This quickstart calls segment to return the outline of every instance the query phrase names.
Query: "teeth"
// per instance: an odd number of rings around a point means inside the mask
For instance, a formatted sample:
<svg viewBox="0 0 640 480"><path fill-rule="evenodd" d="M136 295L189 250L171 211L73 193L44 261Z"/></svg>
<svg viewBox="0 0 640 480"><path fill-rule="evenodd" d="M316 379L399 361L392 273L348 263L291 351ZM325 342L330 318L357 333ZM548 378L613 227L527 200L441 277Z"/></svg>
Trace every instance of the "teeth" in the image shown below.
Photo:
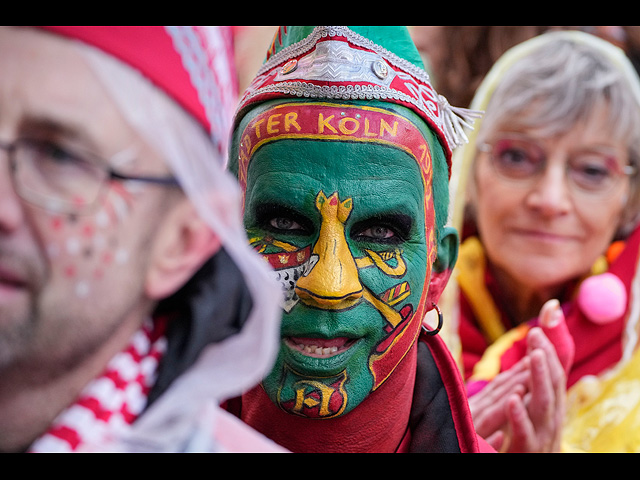
<svg viewBox="0 0 640 480"><path fill-rule="evenodd" d="M335 353L338 351L338 347L325 347L325 348L314 345L310 345L298 344L297 347L301 352L306 353L320 355L330 355Z"/></svg>

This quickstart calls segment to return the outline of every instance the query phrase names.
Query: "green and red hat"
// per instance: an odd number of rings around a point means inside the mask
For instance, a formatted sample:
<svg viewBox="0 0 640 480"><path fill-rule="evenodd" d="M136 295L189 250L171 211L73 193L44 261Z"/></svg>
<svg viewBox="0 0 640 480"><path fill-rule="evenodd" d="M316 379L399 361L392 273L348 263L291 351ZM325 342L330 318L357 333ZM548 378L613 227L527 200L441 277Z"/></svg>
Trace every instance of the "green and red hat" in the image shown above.
<svg viewBox="0 0 640 480"><path fill-rule="evenodd" d="M366 26L358 27L336 26L281 26L275 36L264 63L241 99L236 116L240 117L256 103L279 98L301 98L330 100L373 101L389 102L406 107L418 114L436 134L445 152L450 172L452 150L468 141L462 127L471 127L470 123L476 112L450 106L446 99L435 91L418 52L406 27L394 26Z"/></svg>

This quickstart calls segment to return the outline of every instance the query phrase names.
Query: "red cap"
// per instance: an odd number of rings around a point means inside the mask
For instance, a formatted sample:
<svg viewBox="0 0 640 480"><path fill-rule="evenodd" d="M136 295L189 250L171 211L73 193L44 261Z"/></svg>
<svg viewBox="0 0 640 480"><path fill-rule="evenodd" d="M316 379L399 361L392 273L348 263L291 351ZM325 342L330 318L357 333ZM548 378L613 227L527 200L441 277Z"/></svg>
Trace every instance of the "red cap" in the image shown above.
<svg viewBox="0 0 640 480"><path fill-rule="evenodd" d="M237 85L233 57L231 30L224 27L110 26L44 26L39 28L85 42L117 58L140 72L171 97L202 124L215 139L225 142L237 95Z"/></svg>

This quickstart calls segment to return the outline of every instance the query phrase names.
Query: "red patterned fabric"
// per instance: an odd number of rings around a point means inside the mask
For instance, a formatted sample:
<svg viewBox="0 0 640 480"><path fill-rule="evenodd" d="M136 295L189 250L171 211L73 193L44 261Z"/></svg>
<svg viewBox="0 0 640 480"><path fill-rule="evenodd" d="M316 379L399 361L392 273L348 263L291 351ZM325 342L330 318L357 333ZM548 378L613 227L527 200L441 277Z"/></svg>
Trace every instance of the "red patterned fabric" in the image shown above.
<svg viewBox="0 0 640 480"><path fill-rule="evenodd" d="M132 424L146 405L147 396L155 380L157 367L166 347L166 340L164 334L167 323L163 320L154 322L150 320L132 337L129 346L110 361L103 374L85 387L74 404L61 413L52 424L48 431L37 440L29 450L34 453L43 452L54 453L73 452L84 449L90 450L93 445L101 445L105 439L109 439L119 426Z"/></svg>

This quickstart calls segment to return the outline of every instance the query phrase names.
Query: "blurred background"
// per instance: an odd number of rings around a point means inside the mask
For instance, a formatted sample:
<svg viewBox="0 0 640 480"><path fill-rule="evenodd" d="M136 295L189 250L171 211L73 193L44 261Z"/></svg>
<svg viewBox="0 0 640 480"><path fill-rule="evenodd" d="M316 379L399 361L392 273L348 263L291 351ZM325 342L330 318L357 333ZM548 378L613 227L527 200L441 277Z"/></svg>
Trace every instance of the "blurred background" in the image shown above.
<svg viewBox="0 0 640 480"><path fill-rule="evenodd" d="M604 38L624 49L637 69L640 65L640 26L407 26L423 58L426 70L430 73L433 85L438 92L446 97L452 106L467 107L478 85L491 66L503 52L518 43L549 30L558 29L579 29ZM242 92L250 83L263 62L264 58L277 30L278 26L234 26L233 31L238 73L239 91Z"/></svg>

